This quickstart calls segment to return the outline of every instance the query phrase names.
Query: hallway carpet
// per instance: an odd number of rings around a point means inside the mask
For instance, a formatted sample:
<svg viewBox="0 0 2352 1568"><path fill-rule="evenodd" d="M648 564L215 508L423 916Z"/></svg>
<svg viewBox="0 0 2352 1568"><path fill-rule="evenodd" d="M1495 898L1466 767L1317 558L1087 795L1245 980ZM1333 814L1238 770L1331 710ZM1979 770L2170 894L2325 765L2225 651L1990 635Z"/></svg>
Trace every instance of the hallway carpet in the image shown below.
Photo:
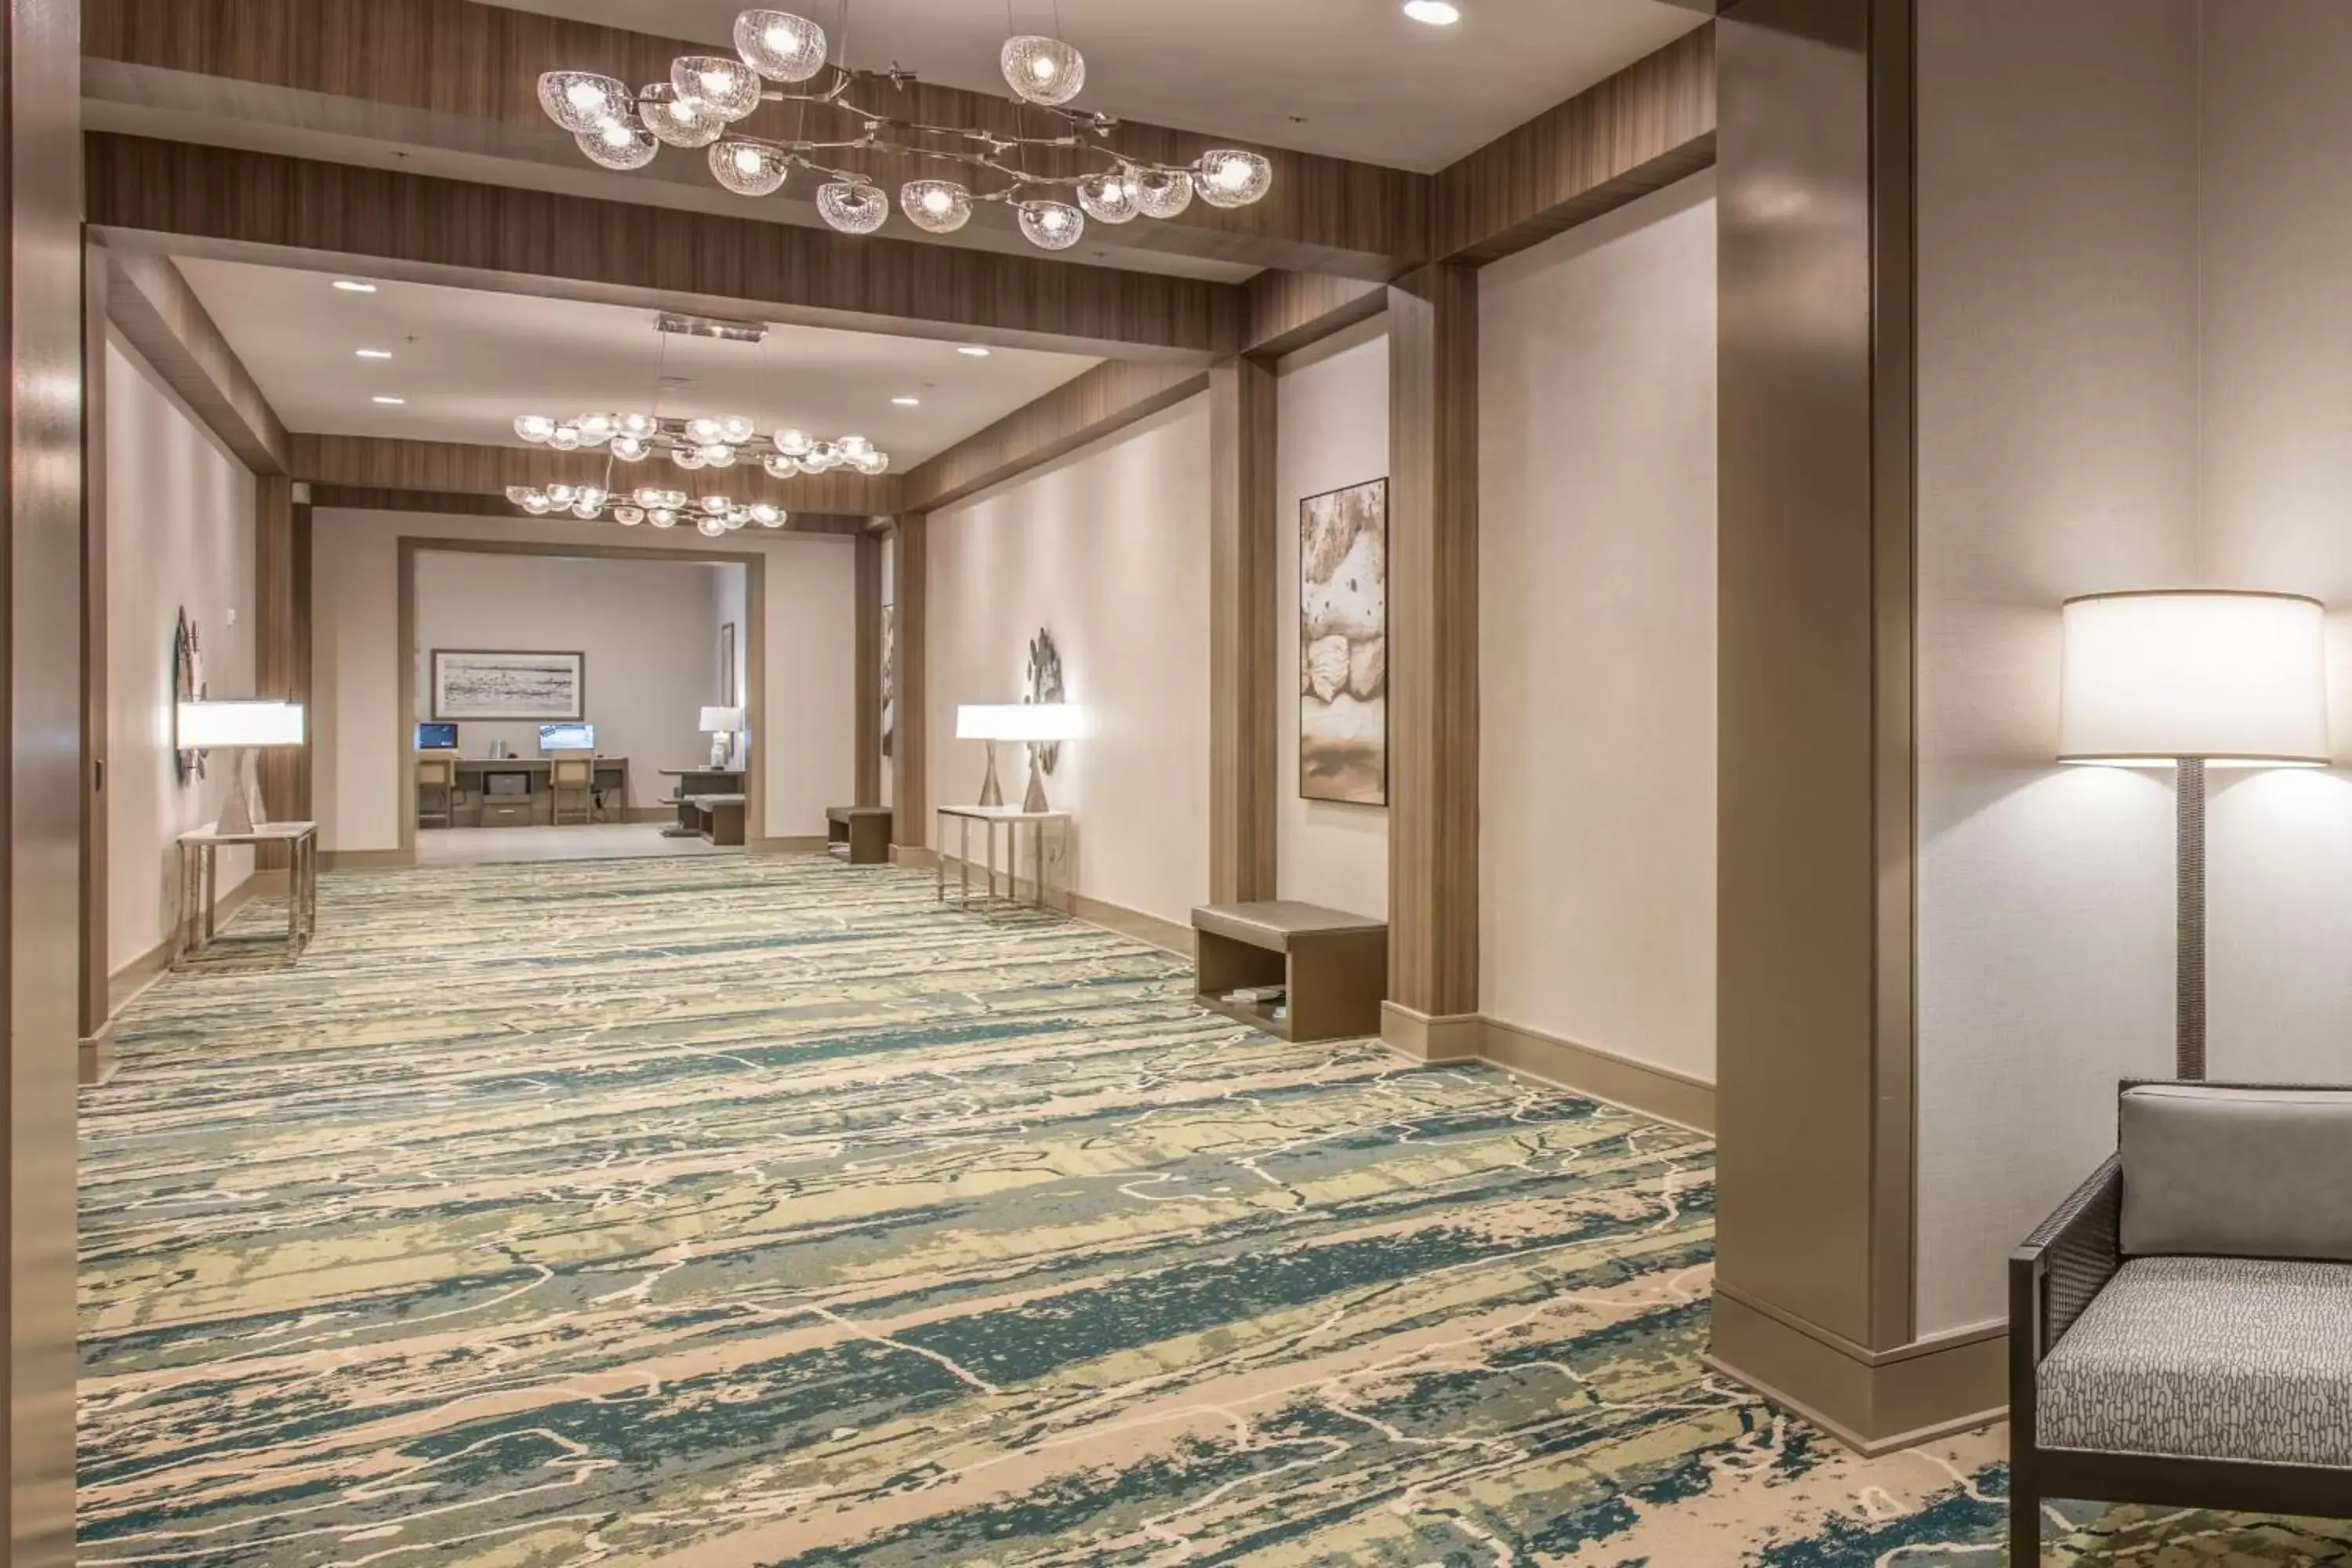
<svg viewBox="0 0 2352 1568"><path fill-rule="evenodd" d="M1713 1186L1705 1139L1482 1068L1411 1068L1370 1044L1290 1047L1194 1010L1179 961L1098 930L1034 914L966 914L935 905L928 876L741 857L331 876L316 943L297 970L167 979L122 1020L119 1077L83 1100L81 1563L542 1565L1292 1564L1963 1564L1998 1561L2004 1479L1997 1431L1864 1463L1704 1370ZM2085 1509L2061 1561L2147 1565L2352 1562L2351 1531Z"/></svg>

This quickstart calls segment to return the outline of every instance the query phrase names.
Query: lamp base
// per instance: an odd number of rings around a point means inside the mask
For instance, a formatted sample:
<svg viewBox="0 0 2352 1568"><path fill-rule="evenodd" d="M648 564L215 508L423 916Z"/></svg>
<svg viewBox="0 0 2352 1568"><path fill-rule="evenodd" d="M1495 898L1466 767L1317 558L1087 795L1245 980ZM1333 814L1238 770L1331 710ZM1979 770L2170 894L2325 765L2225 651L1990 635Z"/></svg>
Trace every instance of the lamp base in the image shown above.
<svg viewBox="0 0 2352 1568"><path fill-rule="evenodd" d="M1032 814L1043 814L1051 810L1046 793L1044 770L1036 748L1033 747L1029 777L1024 810Z"/></svg>
<svg viewBox="0 0 2352 1568"><path fill-rule="evenodd" d="M2203 1080L2207 1076L2206 923L2206 845L2207 764L2202 758L2179 758L2177 764L2177 868L2176 1075L2183 1080Z"/></svg>
<svg viewBox="0 0 2352 1568"><path fill-rule="evenodd" d="M223 835L247 835L268 821L250 750L239 754L234 788L224 805L214 829Z"/></svg>
<svg viewBox="0 0 2352 1568"><path fill-rule="evenodd" d="M985 742L987 761L986 772L982 789L978 804L983 807L1001 807L1003 804L1003 797L998 775L994 741Z"/></svg>

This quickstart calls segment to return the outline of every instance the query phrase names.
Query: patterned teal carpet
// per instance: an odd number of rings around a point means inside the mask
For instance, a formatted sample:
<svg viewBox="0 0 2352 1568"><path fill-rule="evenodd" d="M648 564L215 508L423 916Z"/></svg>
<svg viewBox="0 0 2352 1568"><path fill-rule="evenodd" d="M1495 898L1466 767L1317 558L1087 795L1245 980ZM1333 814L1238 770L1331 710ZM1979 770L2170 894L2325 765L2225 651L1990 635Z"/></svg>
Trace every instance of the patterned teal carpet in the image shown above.
<svg viewBox="0 0 2352 1568"><path fill-rule="evenodd" d="M1407 1067L1374 1046L1288 1047L1194 1010L1177 960L1097 930L1035 915L971 916L934 905L928 876L734 857L329 877L317 942L299 968L169 979L123 1019L120 1076L83 1100L80 1562L263 1568L333 1563L530 1568L660 1561L679 1565L1564 1564L1951 1565L1998 1561L2003 1477L1998 1432L1864 1463L1706 1372L1712 1152L1703 1138L1481 1069ZM2141 1565L2352 1563L2352 1531L2079 1509L2084 1526L2050 1561Z"/></svg>

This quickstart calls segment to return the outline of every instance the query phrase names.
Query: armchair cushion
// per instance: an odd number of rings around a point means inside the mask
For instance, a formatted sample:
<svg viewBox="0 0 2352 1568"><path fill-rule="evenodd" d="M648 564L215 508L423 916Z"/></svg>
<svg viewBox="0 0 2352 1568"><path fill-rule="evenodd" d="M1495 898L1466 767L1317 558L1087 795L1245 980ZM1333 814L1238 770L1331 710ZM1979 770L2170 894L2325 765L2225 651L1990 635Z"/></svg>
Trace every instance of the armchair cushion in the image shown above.
<svg viewBox="0 0 2352 1568"><path fill-rule="evenodd" d="M2123 1180L2121 1248L2126 1257L2175 1254L2352 1261L2352 1091L2180 1084L2133 1085L2121 1097L2120 1142Z"/></svg>
<svg viewBox="0 0 2352 1568"><path fill-rule="evenodd" d="M2352 1468L2352 1263L2162 1256L2127 1260L2052 1350L2038 1372L2038 1440L2043 1447Z"/></svg>

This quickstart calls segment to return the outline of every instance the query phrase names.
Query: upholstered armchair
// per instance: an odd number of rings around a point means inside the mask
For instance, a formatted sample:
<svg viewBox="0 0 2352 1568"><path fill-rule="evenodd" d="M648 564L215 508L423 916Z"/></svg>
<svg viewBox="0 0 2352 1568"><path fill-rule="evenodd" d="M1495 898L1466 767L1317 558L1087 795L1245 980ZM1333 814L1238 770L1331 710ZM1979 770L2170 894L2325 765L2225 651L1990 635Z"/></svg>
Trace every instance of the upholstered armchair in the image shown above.
<svg viewBox="0 0 2352 1568"><path fill-rule="evenodd" d="M2328 1516L2352 1516L2352 1089L2135 1081L2120 1090L2118 1150L2012 1254L2011 1279L2012 1564L2040 1563L2040 1504L2045 1497Z"/></svg>

